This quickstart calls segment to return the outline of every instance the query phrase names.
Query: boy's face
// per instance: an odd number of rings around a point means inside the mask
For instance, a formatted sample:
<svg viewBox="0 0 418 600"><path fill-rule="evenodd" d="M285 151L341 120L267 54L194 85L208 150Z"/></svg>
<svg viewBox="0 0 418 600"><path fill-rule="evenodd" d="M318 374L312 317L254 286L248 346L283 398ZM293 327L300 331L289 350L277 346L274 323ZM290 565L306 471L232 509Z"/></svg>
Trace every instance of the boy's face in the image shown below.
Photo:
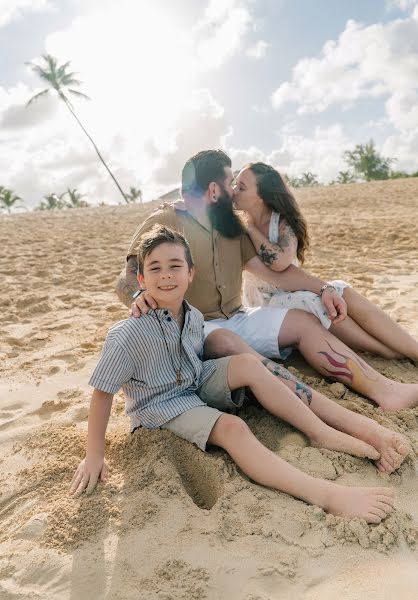
<svg viewBox="0 0 418 600"><path fill-rule="evenodd" d="M186 291L194 276L194 268L190 272L185 255L185 249L180 245L172 243L162 243L146 256L144 263L144 275L138 274L138 279L142 287L146 288L149 293L157 303L159 308L168 308L176 311L183 300Z"/></svg>

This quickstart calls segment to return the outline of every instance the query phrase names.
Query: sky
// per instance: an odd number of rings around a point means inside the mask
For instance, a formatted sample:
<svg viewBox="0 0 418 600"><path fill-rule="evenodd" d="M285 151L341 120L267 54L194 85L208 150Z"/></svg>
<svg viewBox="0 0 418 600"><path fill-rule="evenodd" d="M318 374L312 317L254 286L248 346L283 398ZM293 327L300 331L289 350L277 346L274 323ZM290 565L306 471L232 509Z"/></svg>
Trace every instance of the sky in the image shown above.
<svg viewBox="0 0 418 600"><path fill-rule="evenodd" d="M347 168L343 153L373 138L380 153L397 159L395 168L412 172L418 170L418 0L352 0L343 3L330 0L115 0L0 0L0 185L13 189L31 209L39 204L44 195L77 188L89 203L119 203L123 199L75 120L56 95L50 94L26 107L27 100L46 87L26 63L42 64L42 54L54 55L60 64L69 61L83 83L79 89L91 100L73 99L74 108L124 190L141 188L145 202L177 186L183 163L201 149L222 148L232 157L234 170L253 160L263 160L292 177L310 171L326 184Z"/></svg>

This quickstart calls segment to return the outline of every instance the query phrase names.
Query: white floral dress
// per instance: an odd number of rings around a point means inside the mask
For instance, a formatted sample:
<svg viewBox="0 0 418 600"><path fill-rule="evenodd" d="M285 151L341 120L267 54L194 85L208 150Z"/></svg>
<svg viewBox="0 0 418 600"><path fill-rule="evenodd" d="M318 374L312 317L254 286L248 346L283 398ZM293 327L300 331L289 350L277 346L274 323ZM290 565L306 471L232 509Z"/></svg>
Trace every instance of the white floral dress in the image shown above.
<svg viewBox="0 0 418 600"><path fill-rule="evenodd" d="M290 292L283 290L261 280L247 271L243 272L243 302L245 306L254 307L263 306L292 309L299 309L314 314L321 322L324 327L329 329L331 323L321 299L317 294L309 291L302 291ZM269 241L276 245L279 241L279 229L280 213L272 212L269 225ZM349 284L341 280L335 280L330 282L335 288L338 294L342 296L345 287L350 287ZM300 266L296 257L292 262L295 266Z"/></svg>

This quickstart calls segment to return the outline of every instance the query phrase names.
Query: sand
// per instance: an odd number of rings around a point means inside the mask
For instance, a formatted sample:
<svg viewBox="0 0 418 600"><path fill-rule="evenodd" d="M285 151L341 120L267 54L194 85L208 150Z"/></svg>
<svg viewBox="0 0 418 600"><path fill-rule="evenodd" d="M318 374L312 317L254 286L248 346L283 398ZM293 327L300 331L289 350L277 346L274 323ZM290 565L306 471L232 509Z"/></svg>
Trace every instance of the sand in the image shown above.
<svg viewBox="0 0 418 600"><path fill-rule="evenodd" d="M250 403L240 414L265 445L308 473L347 485L389 485L397 489L396 510L378 527L359 520L348 521L328 515L320 509L250 482L221 450L205 454L166 431L139 431L130 436L121 393L115 400L108 429L106 454L111 470L109 481L89 497L73 500L67 494L73 471L84 454L90 390L87 383L109 326L127 314L115 296L114 287L132 232L154 205L91 208L58 212L4 216L0 218L1 259L0 320L0 453L1 459L0 600L193 599L269 600L278 599L414 599L418 597L417 543L418 539L418 476L415 457L392 476L381 475L369 461L311 447L304 436ZM300 190L296 194L308 219L313 242L306 268L321 277L346 279L418 337L418 179ZM328 383L305 369L302 361L294 360L293 367L305 380L344 405L406 434L418 450L418 409L388 415L339 384ZM402 382L418 382L418 369L407 360L393 361L367 357L377 369Z"/></svg>

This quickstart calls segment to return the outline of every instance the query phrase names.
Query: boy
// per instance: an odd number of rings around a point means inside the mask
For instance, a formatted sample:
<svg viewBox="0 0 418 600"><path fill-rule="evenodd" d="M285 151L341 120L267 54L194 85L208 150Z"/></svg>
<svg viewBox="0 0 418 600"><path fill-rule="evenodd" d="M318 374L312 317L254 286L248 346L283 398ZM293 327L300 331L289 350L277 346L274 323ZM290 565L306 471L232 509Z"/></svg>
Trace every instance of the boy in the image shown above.
<svg viewBox="0 0 418 600"><path fill-rule="evenodd" d="M309 407L299 399L254 356L245 354L202 362L203 344L203 315L184 300L184 295L194 276L194 267L188 243L182 235L166 227L158 225L142 237L138 252L139 283L155 297L158 307L144 318L123 320L110 329L100 360L89 383L94 386L89 418L86 458L81 462L73 477L70 492L76 496L93 491L99 477L104 481L108 471L104 458L105 434L114 394L123 386L126 397L126 413L130 416L132 432L139 426L150 428L162 427L194 443L204 451L209 444L224 448L245 474L256 482L288 493L340 516L365 518L369 523L379 523L392 509L395 497L391 488L370 488L346 487L312 477L293 467L262 445L239 417L222 411L242 406L244 389L247 385L265 409L295 426L309 437L311 444L378 460L380 470L392 471L403 461L406 441L403 437L380 426L372 420L352 413L313 391ZM327 424L316 415L327 412ZM339 427L342 431L332 428L331 423ZM384 468L383 458L389 467Z"/></svg>

